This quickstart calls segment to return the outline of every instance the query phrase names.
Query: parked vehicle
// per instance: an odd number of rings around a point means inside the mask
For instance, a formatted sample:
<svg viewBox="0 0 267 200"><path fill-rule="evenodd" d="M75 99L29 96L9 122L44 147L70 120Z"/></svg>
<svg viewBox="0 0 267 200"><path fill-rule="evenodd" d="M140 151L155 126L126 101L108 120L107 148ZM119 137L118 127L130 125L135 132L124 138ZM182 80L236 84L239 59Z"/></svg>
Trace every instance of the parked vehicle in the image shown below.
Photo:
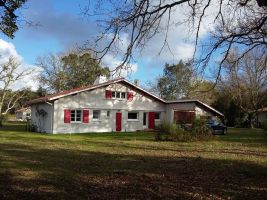
<svg viewBox="0 0 267 200"><path fill-rule="evenodd" d="M214 120L210 119L209 121L208 119L207 126L212 129L214 135L215 134L219 133L225 135L227 132L227 126L222 122L218 120Z"/></svg>

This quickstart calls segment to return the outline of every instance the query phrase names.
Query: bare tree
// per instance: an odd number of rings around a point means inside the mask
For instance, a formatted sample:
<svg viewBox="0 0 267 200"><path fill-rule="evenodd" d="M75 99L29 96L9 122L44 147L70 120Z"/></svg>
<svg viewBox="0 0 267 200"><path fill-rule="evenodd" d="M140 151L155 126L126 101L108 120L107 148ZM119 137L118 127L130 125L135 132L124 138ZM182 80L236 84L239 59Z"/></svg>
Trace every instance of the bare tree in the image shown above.
<svg viewBox="0 0 267 200"><path fill-rule="evenodd" d="M254 49L237 62L235 61L239 56L237 52L230 52L226 60L223 65L223 76L220 82L224 88L231 96L236 105L241 108L242 112L246 113L250 122L251 126L253 126L252 122L257 113L258 109L260 109L265 102L265 97L267 90L267 59L266 52L262 52L258 49Z"/></svg>
<svg viewBox="0 0 267 200"><path fill-rule="evenodd" d="M9 57L8 61L4 64L0 64L0 116L1 114L0 121L0 125L2 124L2 120L4 115L6 115L9 111L15 107L17 103L25 94L25 90L12 91L12 87L14 83L33 72L31 71L33 70L21 70L19 69L21 65L20 63L16 61L14 57Z"/></svg>
<svg viewBox="0 0 267 200"><path fill-rule="evenodd" d="M135 49L141 49L145 47L148 41L155 37L156 35L164 33L165 35L161 51L165 47L169 48L168 37L171 24L180 25L183 23L187 23L195 34L195 52L193 56L197 67L204 68L208 65L214 55L221 54L221 61L216 73L220 74L222 64L226 59L230 51L237 46L242 46L242 52L236 62L254 48L266 48L267 44L266 40L267 28L266 22L267 18L266 0L170 0L126 0L122 2L114 0L99 0L96 12L92 13L89 6L83 10L86 16L91 16L102 15L101 20L99 20L99 24L103 29L102 33L98 36L95 42L95 46L88 41L83 48L94 52L97 59L102 60L107 53L119 50L118 45L123 34L127 33L129 37L126 50L123 52L122 61L115 70L126 67L132 59ZM212 16L215 28L210 34L212 39L205 41L200 41L200 32L206 17L210 8L214 11ZM188 12L187 20L175 19L172 18L177 8L182 8ZM104 9L100 9L101 5L105 5ZM108 2L110 6L104 4Z"/></svg>

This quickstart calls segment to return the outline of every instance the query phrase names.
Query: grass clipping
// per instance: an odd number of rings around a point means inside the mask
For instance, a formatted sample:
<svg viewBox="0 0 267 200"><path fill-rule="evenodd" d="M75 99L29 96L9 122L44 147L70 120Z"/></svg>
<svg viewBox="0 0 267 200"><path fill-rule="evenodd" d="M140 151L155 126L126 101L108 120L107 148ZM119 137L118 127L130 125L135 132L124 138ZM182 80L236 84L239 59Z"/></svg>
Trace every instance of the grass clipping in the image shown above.
<svg viewBox="0 0 267 200"><path fill-rule="evenodd" d="M211 130L207 127L207 123L206 120L202 119L194 119L192 126L180 125L172 123L167 123L169 122L163 121L156 129L157 131L155 136L155 140L158 141L180 141L184 142L195 141L209 140L213 138L214 137Z"/></svg>

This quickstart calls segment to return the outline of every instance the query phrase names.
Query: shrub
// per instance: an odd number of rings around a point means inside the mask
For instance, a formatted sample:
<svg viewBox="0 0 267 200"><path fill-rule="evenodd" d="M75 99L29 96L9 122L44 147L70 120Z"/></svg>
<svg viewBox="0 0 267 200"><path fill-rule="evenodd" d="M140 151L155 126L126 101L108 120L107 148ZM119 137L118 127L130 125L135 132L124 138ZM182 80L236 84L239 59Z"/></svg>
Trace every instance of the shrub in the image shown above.
<svg viewBox="0 0 267 200"><path fill-rule="evenodd" d="M211 129L207 127L207 120L202 118L203 119L199 118L200 119L196 118L195 118L193 122L192 127L191 134L192 132L193 137L195 137L195 140L207 140L212 138L213 136L212 131Z"/></svg>
<svg viewBox="0 0 267 200"><path fill-rule="evenodd" d="M158 141L190 141L205 140L209 139L213 137L212 131L208 128L206 124L206 120L200 119L195 119L190 129L188 126L173 124L175 123L169 123L165 121L162 122L156 129L157 131L155 136L155 140Z"/></svg>

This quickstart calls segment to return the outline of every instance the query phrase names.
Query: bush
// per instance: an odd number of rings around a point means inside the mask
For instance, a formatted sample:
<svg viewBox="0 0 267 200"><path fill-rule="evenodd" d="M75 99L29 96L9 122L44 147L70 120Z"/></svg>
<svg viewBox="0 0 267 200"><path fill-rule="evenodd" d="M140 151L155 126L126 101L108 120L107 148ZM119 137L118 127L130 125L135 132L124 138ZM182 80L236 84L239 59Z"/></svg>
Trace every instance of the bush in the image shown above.
<svg viewBox="0 0 267 200"><path fill-rule="evenodd" d="M207 127L207 120L205 119L200 119L202 118L198 119L197 118L193 120L192 128L191 132L193 136L194 138L195 136L195 140L206 140L211 139L214 135L213 136L212 131L211 129Z"/></svg>
<svg viewBox="0 0 267 200"><path fill-rule="evenodd" d="M265 122L261 122L260 127L265 130L267 130L267 121L263 121Z"/></svg>
<svg viewBox="0 0 267 200"><path fill-rule="evenodd" d="M206 124L206 120L199 119L195 119L190 129L188 126L173 124L175 123L169 123L165 121L162 122L156 129L157 131L155 136L155 140L158 141L192 141L205 140L209 139L213 137L212 131L208 128Z"/></svg>

